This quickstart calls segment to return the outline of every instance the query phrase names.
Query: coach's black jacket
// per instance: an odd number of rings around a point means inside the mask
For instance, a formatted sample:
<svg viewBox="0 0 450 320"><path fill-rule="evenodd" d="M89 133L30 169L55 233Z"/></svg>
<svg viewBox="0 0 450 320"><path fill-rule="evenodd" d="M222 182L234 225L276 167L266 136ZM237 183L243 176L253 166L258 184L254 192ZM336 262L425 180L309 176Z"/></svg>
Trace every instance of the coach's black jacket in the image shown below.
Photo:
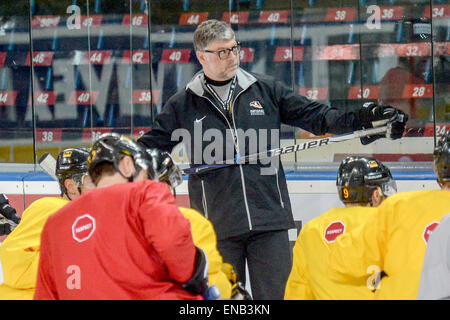
<svg viewBox="0 0 450 320"><path fill-rule="evenodd" d="M331 133L339 134L361 129L357 113L345 113L326 105L311 101L294 93L280 82L269 77L249 73L239 68L237 75L237 86L235 91L232 116L227 118L218 101L205 89L203 72L197 73L184 90L180 91L170 98L158 116L152 129L141 137L138 141L147 146L169 151L185 137L183 142L191 145L188 155L192 166L205 164L208 154L219 156L219 147L214 150L214 144L220 145L223 156L216 160L232 159L237 150L241 156L280 147L278 139L272 143L270 129L279 130L281 123L299 127L316 135ZM270 163L265 162L252 164L235 165L189 176L189 191L191 206L201 212L213 222L219 240L251 231L276 230L295 228L293 220L285 175L279 159L275 159L279 170L269 169ZM253 132L259 133L258 143L249 138ZM270 175L260 173L262 168L273 171ZM239 131L246 133L247 139L243 134L239 135ZM183 132L175 129L185 129ZM186 134L188 130L190 139ZM260 144L261 148L255 149Z"/></svg>

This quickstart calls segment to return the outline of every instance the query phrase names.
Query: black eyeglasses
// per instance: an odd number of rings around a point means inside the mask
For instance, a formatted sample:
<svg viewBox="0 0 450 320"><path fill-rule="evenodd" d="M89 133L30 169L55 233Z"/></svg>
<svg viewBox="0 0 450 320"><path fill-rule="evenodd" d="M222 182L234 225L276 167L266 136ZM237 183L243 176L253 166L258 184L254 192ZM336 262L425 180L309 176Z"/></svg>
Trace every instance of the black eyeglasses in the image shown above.
<svg viewBox="0 0 450 320"><path fill-rule="evenodd" d="M204 52L217 54L219 58L219 59L224 60L228 58L231 52L233 52L234 55L237 55L240 50L240 44L238 41L237 44L231 48L213 51L211 50L204 50Z"/></svg>

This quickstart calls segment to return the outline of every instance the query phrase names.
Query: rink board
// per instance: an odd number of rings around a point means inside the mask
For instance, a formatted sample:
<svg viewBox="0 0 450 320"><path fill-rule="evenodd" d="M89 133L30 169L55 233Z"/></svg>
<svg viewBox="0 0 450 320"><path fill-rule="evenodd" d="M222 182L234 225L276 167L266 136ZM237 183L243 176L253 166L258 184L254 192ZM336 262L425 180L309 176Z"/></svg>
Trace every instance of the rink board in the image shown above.
<svg viewBox="0 0 450 320"><path fill-rule="evenodd" d="M327 171L315 171L303 172L287 171L286 176L293 214L297 228L289 231L290 240L295 241L301 226L331 208L343 206L338 197L336 190L336 171L331 170ZM60 192L59 185L48 175L41 171L29 171L19 172L0 172L0 193L4 193L9 197L11 205L15 208L20 216L25 208L34 201L45 196L58 196ZM397 183L399 192L424 189L439 189L434 172L430 171L391 171ZM180 206L189 207L187 176L176 191L176 199Z"/></svg>

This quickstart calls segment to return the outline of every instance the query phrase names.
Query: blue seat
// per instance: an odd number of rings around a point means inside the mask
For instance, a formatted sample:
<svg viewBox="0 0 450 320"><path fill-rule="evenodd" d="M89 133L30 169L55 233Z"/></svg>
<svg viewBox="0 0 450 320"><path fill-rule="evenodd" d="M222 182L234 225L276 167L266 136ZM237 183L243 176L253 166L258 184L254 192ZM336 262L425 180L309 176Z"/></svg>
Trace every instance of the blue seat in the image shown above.
<svg viewBox="0 0 450 320"><path fill-rule="evenodd" d="M402 21L398 21L397 23L396 21L396 36L395 40L398 44L399 43L403 41L404 34L403 29L404 31L404 23Z"/></svg>
<svg viewBox="0 0 450 320"><path fill-rule="evenodd" d="M35 10L36 6L35 4L35 0L30 0L30 10L32 15L35 14Z"/></svg>
<svg viewBox="0 0 450 320"><path fill-rule="evenodd" d="M104 30L102 29L100 29L97 41L96 49L99 50L103 49L104 47Z"/></svg>
<svg viewBox="0 0 450 320"><path fill-rule="evenodd" d="M348 62L347 78L346 81L348 85L353 85L355 81L356 62L352 60ZM353 24L349 24L349 33L347 39L347 44L353 44L355 39L354 26Z"/></svg>
<svg viewBox="0 0 450 320"><path fill-rule="evenodd" d="M189 12L190 6L190 0L183 0L182 7L183 7L183 11L187 12L188 10Z"/></svg>
<svg viewBox="0 0 450 320"><path fill-rule="evenodd" d="M51 66L47 68L47 71L45 79L45 85L44 87L45 91L52 91L53 89L53 69Z"/></svg>
<svg viewBox="0 0 450 320"><path fill-rule="evenodd" d="M84 89L82 85L81 76L81 72L80 74L79 68L78 66L74 66L74 86L76 90L80 90Z"/></svg>
<svg viewBox="0 0 450 320"><path fill-rule="evenodd" d="M129 89L131 86L132 75L132 71L133 65L131 64L127 66L127 68L126 75L124 83L124 88Z"/></svg>
<svg viewBox="0 0 450 320"><path fill-rule="evenodd" d="M110 103L106 105L105 114L105 121L106 126L110 127L114 127L116 123L116 119L119 113L120 107L119 105Z"/></svg>
<svg viewBox="0 0 450 320"><path fill-rule="evenodd" d="M58 33L56 28L53 33L51 48L52 51L56 51L58 48L59 44Z"/></svg>
<svg viewBox="0 0 450 320"><path fill-rule="evenodd" d="M140 11L142 12L146 12L147 10L147 4L146 0L141 0L140 3Z"/></svg>
<svg viewBox="0 0 450 320"><path fill-rule="evenodd" d="M2 68L2 72L0 76L0 90L2 91L6 90L7 84L8 68L4 67Z"/></svg>
<svg viewBox="0 0 450 320"><path fill-rule="evenodd" d="M298 62L296 62L297 66L297 80L296 82L299 87L305 87L305 74L304 69L305 69L303 60ZM308 38L308 25L304 24L302 28L302 31L299 40L299 44L302 46L304 46L311 42Z"/></svg>
<svg viewBox="0 0 450 320"><path fill-rule="evenodd" d="M101 12L101 0L95 0L94 7L94 13L96 14L100 14Z"/></svg>
<svg viewBox="0 0 450 320"><path fill-rule="evenodd" d="M13 28L10 32L10 38L8 44L7 50L10 51L14 51L15 49L15 31Z"/></svg>

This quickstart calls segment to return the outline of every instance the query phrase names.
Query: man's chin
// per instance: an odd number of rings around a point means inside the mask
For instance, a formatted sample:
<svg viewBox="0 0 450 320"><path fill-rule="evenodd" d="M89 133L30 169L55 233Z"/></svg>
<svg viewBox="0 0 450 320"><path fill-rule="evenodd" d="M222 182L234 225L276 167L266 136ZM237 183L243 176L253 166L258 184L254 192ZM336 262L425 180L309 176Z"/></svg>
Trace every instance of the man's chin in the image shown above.
<svg viewBox="0 0 450 320"><path fill-rule="evenodd" d="M228 74L228 78L231 78L235 76L239 67L240 66L233 66L235 67L230 67Z"/></svg>

